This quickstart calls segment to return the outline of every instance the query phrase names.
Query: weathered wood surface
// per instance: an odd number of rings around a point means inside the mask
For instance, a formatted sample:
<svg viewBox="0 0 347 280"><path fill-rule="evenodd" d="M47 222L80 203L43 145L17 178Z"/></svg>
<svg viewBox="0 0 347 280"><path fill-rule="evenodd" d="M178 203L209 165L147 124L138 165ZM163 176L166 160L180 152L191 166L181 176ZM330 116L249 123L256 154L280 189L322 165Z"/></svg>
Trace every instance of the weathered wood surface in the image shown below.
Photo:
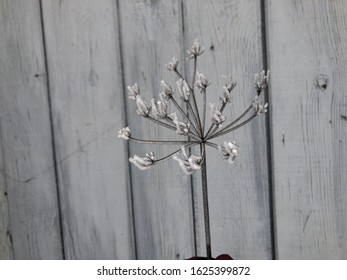
<svg viewBox="0 0 347 280"><path fill-rule="evenodd" d="M210 147L207 154L210 210L212 243L212 254L216 256L223 253L227 253L238 259L271 259L271 232L269 208L266 141L266 130L265 117L261 116L252 123L230 134L214 139L215 143L223 145L223 141L236 141L240 147L240 155L232 166L222 159L218 151ZM250 105L255 95L253 85L254 73L263 70L261 36L260 1L203 1L191 0L183 2L183 8L185 39L185 49L189 49L195 38L200 38L201 44L206 47L204 54L199 57L197 69L208 77L212 82L207 91L207 103L218 103L218 97L222 95L222 87L225 81L221 76L231 74L238 84L234 90L233 101L224 111L229 122L237 117ZM197 213L197 234L198 254L205 251L205 239L202 213L200 172L197 172L194 186L195 194L195 213ZM192 61L188 73L192 73ZM209 106L206 115L210 115ZM207 120L208 128L211 122Z"/></svg>
<svg viewBox="0 0 347 280"><path fill-rule="evenodd" d="M120 128L129 124L134 136L139 138L184 139L172 132L148 122L136 114L135 104L127 98L126 86L138 81L143 97L148 101L159 96L161 79L167 80L176 90L176 77L163 66L175 56L180 59L180 68L191 79L193 61L185 61L186 51L197 37L205 47L205 53L199 58L198 69L213 81L208 90L208 102L216 102L223 83L222 75L231 74L238 83L234 91L233 104L224 112L229 120L241 113L253 99L253 75L264 68L266 58L271 69L270 88L270 128L263 115L239 131L217 139L218 144L228 140L236 140L240 146L240 154L233 166L222 160L217 151L210 149L207 155L213 254L228 253L239 259L347 259L347 143L347 99L345 74L347 70L347 5L345 1L313 0L224 1L220 0L154 1L146 0L56 1L55 0L0 1L0 259L160 259L180 259L205 254L204 233L201 199L200 171L192 178L183 176L176 162L171 160L143 172L129 165L128 158L135 154L142 156L152 150L158 158L180 147L129 144L116 137ZM273 183L275 228L271 226L271 182ZM262 24L266 26L267 58L263 54ZM265 2L266 18L261 18L261 6ZM268 153L267 141L272 142L272 151ZM266 137L271 128L271 140ZM270 160L273 168L268 172ZM45 54L48 68L46 73Z"/></svg>
<svg viewBox="0 0 347 280"><path fill-rule="evenodd" d="M7 259L13 259L13 254L10 233L10 226L9 222L10 222L7 190L5 172L5 161L3 155L3 151L1 148L0 155L0 168L1 172L0 179L0 260ZM1 132L1 126L0 129ZM0 139L2 142L1 138Z"/></svg>
<svg viewBox="0 0 347 280"><path fill-rule="evenodd" d="M0 193L0 258L35 259L61 259L62 255L58 205L53 157L47 87L41 24L39 1L31 0L29 1L0 1L0 8L0 134L1 148Z"/></svg>
<svg viewBox="0 0 347 280"><path fill-rule="evenodd" d="M138 259L181 259L191 257L194 253L194 227L192 214L190 177L182 176L177 163L172 160L169 160L144 172L132 166L131 170ZM182 36L180 6L180 1L124 1L119 2L121 25L121 31L125 85L131 85L137 81L143 97L148 103L154 97L157 101L160 90L160 80L164 79L176 89L175 83L177 79L173 73L168 71L165 66L174 56L184 61L182 50ZM131 127L134 137L146 139L158 139L187 140L183 137L178 137L175 132L158 126L136 114L136 104L126 97L127 109L127 124ZM180 148L180 146L159 146L130 144L131 155L145 156L147 152L153 151L158 159ZM169 110L177 110L172 105Z"/></svg>
<svg viewBox="0 0 347 280"><path fill-rule="evenodd" d="M347 1L279 1L268 1L267 12L267 30L269 37L269 59L272 72L271 83L271 112L273 139L273 154L276 220L277 254L279 259L347 259L347 253L347 130L347 94L346 90L347 54Z"/></svg>
<svg viewBox="0 0 347 280"><path fill-rule="evenodd" d="M121 79L120 56L118 39L117 8L115 1L108 0L98 1L43 1L44 23L47 49L55 142L62 212L64 240L66 259L135 259L135 252L132 223L132 218L126 144L117 138L118 131L124 122L123 91Z"/></svg>

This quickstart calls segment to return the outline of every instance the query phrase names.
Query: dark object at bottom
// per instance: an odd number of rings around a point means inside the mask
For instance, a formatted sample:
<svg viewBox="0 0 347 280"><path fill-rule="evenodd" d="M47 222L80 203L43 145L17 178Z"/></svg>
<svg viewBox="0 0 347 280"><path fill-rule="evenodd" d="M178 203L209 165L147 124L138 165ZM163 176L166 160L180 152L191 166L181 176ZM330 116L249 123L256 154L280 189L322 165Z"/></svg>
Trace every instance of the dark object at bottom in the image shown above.
<svg viewBox="0 0 347 280"><path fill-rule="evenodd" d="M212 258L212 260L233 260L233 259L230 255L226 254L222 254L217 257L215 258ZM206 257L194 256L188 259L186 260L207 260L207 258Z"/></svg>

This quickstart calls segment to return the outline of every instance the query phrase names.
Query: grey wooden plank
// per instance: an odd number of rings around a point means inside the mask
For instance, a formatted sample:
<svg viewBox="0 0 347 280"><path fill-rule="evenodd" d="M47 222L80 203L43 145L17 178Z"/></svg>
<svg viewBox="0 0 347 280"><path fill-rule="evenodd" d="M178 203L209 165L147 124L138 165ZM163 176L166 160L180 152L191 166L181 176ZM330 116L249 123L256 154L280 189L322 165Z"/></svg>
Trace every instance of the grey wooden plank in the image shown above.
<svg viewBox="0 0 347 280"><path fill-rule="evenodd" d="M132 218L126 144L117 138L118 132L124 122L124 116L118 34L116 2L111 0L95 1L64 1L43 1L43 10L51 89L53 120L59 176L59 186L62 204L63 225L66 259L131 259L135 258Z"/></svg>
<svg viewBox="0 0 347 280"><path fill-rule="evenodd" d="M131 169L134 198L134 209L138 255L139 259L179 259L191 257L194 253L194 231L192 214L190 178L181 175L177 162L169 160L144 172L139 170L133 165ZM181 46L182 42L180 1L119 1L120 12L125 85L129 85L138 82L143 98L149 101L153 98L157 99L160 91L160 82L163 78L176 89L175 83L177 79L174 74L166 69L164 65L171 61L173 55L183 61ZM127 106L128 116L128 124L132 130L134 137L149 139L184 139L184 137L178 137L174 131L168 131L144 119L136 114L136 105L129 99ZM155 146L131 144L130 149L132 154L143 156L148 152L153 151L158 159L163 156L181 147L178 146ZM169 111L174 111L175 107L171 106Z"/></svg>
<svg viewBox="0 0 347 280"><path fill-rule="evenodd" d="M1 137L0 140L1 147L0 154L0 260L7 259L13 259L13 250L11 242L9 214L8 196L7 189L6 179L5 174L6 174L5 163L3 155L4 151L3 149L4 147ZM1 133L1 126L0 131Z"/></svg>
<svg viewBox="0 0 347 280"><path fill-rule="evenodd" d="M62 259L62 253L57 196L52 148L50 121L43 46L39 1L32 0L28 1L0 1L0 119L1 163L0 187L1 195L1 239L1 258L32 259ZM11 238L13 242L13 256L11 246ZM8 197L8 210L5 204ZM7 191L7 198L3 195Z"/></svg>
<svg viewBox="0 0 347 280"><path fill-rule="evenodd" d="M282 259L347 259L347 191L346 187L347 181L347 124L346 120L347 110L346 76L347 64L347 16L347 1L270 1L267 6L267 17L269 41L270 67L273 73L271 81L272 118L276 222L277 226L277 245L278 257Z"/></svg>
<svg viewBox="0 0 347 280"><path fill-rule="evenodd" d="M218 151L210 147L207 154L210 210L212 243L212 255L216 256L223 253L227 253L238 259L272 259L271 232L269 206L269 189L267 161L265 116L262 115L251 123L237 131L214 140L218 144L223 145L223 141L236 141L240 147L240 154L235 163L231 165L222 159ZM222 88L224 81L222 75L232 74L233 78L237 82L237 86L234 90L233 101L224 111L228 121L234 119L244 111L251 103L255 95L253 85L254 73L263 70L261 36L260 1L202 1L190 0L183 1L184 11L185 49L190 48L195 38L199 38L206 51L199 58L197 70L206 75L212 82L207 91L207 103L218 103L218 97L222 95ZM198 255L205 255L205 240L201 194L200 171L195 176L195 212L196 214ZM188 71L192 77L192 61ZM206 116L210 116L209 106ZM211 122L209 118L207 128Z"/></svg>

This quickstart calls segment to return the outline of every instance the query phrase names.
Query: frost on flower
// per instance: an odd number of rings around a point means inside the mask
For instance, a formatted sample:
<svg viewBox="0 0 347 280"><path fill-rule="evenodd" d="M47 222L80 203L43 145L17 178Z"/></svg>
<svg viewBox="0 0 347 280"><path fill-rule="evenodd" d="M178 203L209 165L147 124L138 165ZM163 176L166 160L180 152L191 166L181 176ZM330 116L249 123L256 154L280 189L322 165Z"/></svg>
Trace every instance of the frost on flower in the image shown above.
<svg viewBox="0 0 347 280"><path fill-rule="evenodd" d="M140 157L135 154L132 158L130 156L129 161L132 163L141 170L145 170L151 167L154 163L154 153L152 152L149 153L148 152L144 158L142 158Z"/></svg>
<svg viewBox="0 0 347 280"><path fill-rule="evenodd" d="M218 146L218 149L222 154L223 159L230 161L228 162L232 164L238 155L239 147L236 143L235 141L231 142L224 142L224 147L220 146Z"/></svg>
<svg viewBox="0 0 347 280"><path fill-rule="evenodd" d="M180 97L183 101L188 102L190 98L191 92L191 91L186 81L182 79L180 79L176 82L180 95Z"/></svg>
<svg viewBox="0 0 347 280"><path fill-rule="evenodd" d="M164 100L169 100L171 98L174 91L173 91L172 87L163 80L161 82L162 91L161 95L166 99Z"/></svg>
<svg viewBox="0 0 347 280"><path fill-rule="evenodd" d="M195 86L199 89L204 90L202 91L206 90L207 86L209 86L211 83L205 75L201 73L197 72L197 81L195 82Z"/></svg>
<svg viewBox="0 0 347 280"><path fill-rule="evenodd" d="M227 76L222 76L226 81L223 87L223 98L221 98L222 102L227 103L231 103L231 91L235 88L236 84L236 82L233 82L231 78L231 75Z"/></svg>
<svg viewBox="0 0 347 280"><path fill-rule="evenodd" d="M232 80L232 75L222 76L225 80L222 87L223 93L219 98L220 103L210 104L211 112L211 122L206 134L205 132L206 116L206 95L207 89L211 82L205 75L196 71L197 56L200 56L205 50L196 39L191 48L187 51L189 58L194 58L194 82L188 83L184 76L179 72L178 68L179 60L173 57L171 61L165 65L167 69L174 72L180 78L177 82L178 93L181 100L187 104L182 105L177 103L173 97L174 91L171 85L163 80L160 81L161 91L159 94L159 99L153 99L147 103L142 97L137 83L127 87L128 97L136 103L138 114L157 124L174 131L181 136L188 136L188 139L180 141L162 140L144 140L131 137L131 131L128 126L123 128L118 132L118 137L127 140L132 140L139 143L160 144L176 145L182 143L190 147L197 145L204 147L208 145L218 149L222 154L223 158L232 163L238 155L239 148L235 142L224 142L224 146L210 142L210 140L223 135L248 123L257 115L267 112L268 108L268 103L262 104L258 97L268 84L269 75L269 71L261 71L255 75L254 87L257 92L256 97L240 117L222 127L227 118L222 114L225 106L232 101L232 90L236 87L236 82ZM154 164L172 157L177 160L184 173L188 175L201 168L201 164L203 164L205 159L205 153L202 153L205 149L201 149L201 155L199 156L191 155L188 157L183 147L181 152L177 150L160 159L154 160L154 153L149 153L143 158L135 155L129 159L133 164L142 170L147 169ZM204 94L202 102L203 105L201 119L199 113L200 109L197 103L194 89L200 90ZM168 113L170 100L178 110L179 115L175 113ZM250 109L254 110L253 116L247 116Z"/></svg>
<svg viewBox="0 0 347 280"><path fill-rule="evenodd" d="M177 70L177 65L178 67L179 60L174 57L173 57L172 61L164 66L166 66L166 67L169 71L173 71Z"/></svg>
<svg viewBox="0 0 347 280"><path fill-rule="evenodd" d="M140 115L146 117L148 117L151 107L142 99L140 95L140 91L137 85L137 83L136 82L133 86L129 86L127 87L128 93L128 98L133 100L135 101L137 106L137 110L136 112Z"/></svg>
<svg viewBox="0 0 347 280"><path fill-rule="evenodd" d="M204 52L204 48L201 46L200 45L197 39L196 38L193 44L193 45L190 50L187 51L188 55L189 53L189 58L193 58L200 55Z"/></svg>
<svg viewBox="0 0 347 280"><path fill-rule="evenodd" d="M268 109L268 103L262 104L259 102L258 96L256 96L252 104L253 108L257 115L261 114L262 113L266 113Z"/></svg>
<svg viewBox="0 0 347 280"><path fill-rule="evenodd" d="M153 98L151 101L152 109L152 113L155 119L161 119L166 118L167 114L167 105L165 100L163 100L163 96L161 94L160 99L160 100L156 102L155 101Z"/></svg>
<svg viewBox="0 0 347 280"><path fill-rule="evenodd" d="M151 109L151 107L144 101L143 100L139 95L136 100L137 109L136 113L144 117L148 117L149 113Z"/></svg>
<svg viewBox="0 0 347 280"><path fill-rule="evenodd" d="M188 157L185 151L184 147L182 147L181 150L182 153L184 158L179 157L179 154L174 155L173 158L174 160L178 161L180 167L184 173L184 174L189 175L190 175L196 170L201 169L202 159L203 161L202 157L193 155L191 155Z"/></svg>
<svg viewBox="0 0 347 280"><path fill-rule="evenodd" d="M123 128L119 131L118 136L120 138L125 139L123 140L128 140L131 135L131 131L129 127L124 127L126 128Z"/></svg>
<svg viewBox="0 0 347 280"><path fill-rule="evenodd" d="M179 121L177 116L176 113L173 113L168 116L172 119L172 120L176 127L176 132L181 135L188 135L189 130L190 126L190 124L189 123L185 123L181 121Z"/></svg>
<svg viewBox="0 0 347 280"><path fill-rule="evenodd" d="M217 109L215 104L211 103L210 102L211 111L211 115L212 123L218 126L219 127L221 127L223 122L226 120L226 117Z"/></svg>
<svg viewBox="0 0 347 280"><path fill-rule="evenodd" d="M265 76L265 72L264 70L259 73L255 74L255 79L254 88L257 90L258 94L263 90L265 89L268 84L268 82L270 71L268 70Z"/></svg>
<svg viewBox="0 0 347 280"><path fill-rule="evenodd" d="M127 87L128 91L128 98L134 100L136 100L140 94L140 91L137 85L137 84L136 82L133 86L129 86Z"/></svg>

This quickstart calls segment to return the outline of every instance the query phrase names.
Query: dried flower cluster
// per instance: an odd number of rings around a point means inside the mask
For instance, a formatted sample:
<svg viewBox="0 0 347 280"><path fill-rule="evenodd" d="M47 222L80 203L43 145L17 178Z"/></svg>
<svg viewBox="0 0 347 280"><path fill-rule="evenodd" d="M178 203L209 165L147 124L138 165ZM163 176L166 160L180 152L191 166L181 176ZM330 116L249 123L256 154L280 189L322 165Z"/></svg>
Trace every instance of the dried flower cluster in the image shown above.
<svg viewBox="0 0 347 280"><path fill-rule="evenodd" d="M197 170L201 170L206 246L207 259L212 259L208 199L207 187L206 154L206 145L218 150L223 158L230 163L234 162L239 153L239 147L235 141L225 141L223 145L216 144L210 141L245 125L258 115L267 112L268 104L264 104L259 101L259 95L268 85L269 72L262 71L255 75L254 87L256 92L255 98L251 101L250 105L240 116L226 124L227 118L223 113L226 105L232 103L232 91L236 85L230 76L223 76L225 82L222 88L222 95L216 104L209 104L211 112L209 128L205 130L206 120L206 99L207 89L211 82L205 75L197 71L197 58L205 51L196 39L191 49L187 51L190 59L194 61L193 79L190 84L181 74L178 69L179 61L175 57L166 66L167 70L174 72L178 78L176 83L178 91L178 96L169 84L164 81L160 82L162 90L157 101L152 98L150 105L142 99L139 88L136 83L132 86L128 86L128 97L135 102L137 109L137 114L159 125L174 131L181 136L185 136L186 140L179 141L161 140L144 140L133 137L129 127L121 128L118 137L140 143L178 145L182 147L162 158L156 159L153 152L148 153L143 157L135 155L128 160L143 171L167 159L172 158L177 161L184 174L190 175ZM200 146L200 155L187 155L187 149L196 145ZM195 96L197 89L202 95L203 102L202 107L198 107ZM168 112L168 102L172 103L178 112ZM186 106L187 110L178 104L176 98L180 98Z"/></svg>
<svg viewBox="0 0 347 280"><path fill-rule="evenodd" d="M160 84L162 89L158 100L152 99L150 105L142 99L138 85L136 84L127 87L128 91L128 97L135 102L138 114L158 124L174 131L181 136L188 136L187 141L145 140L136 139L132 137L130 127L125 127L119 131L119 137L124 139L142 143L181 145L182 147L169 155L159 159L155 159L153 152L146 154L145 157L134 156L129 159L133 164L142 170L148 169L150 167L171 157L176 160L184 173L188 175L192 174L196 170L201 169L201 165L206 158L205 151L205 145L215 148L221 153L222 158L227 160L232 164L238 155L239 148L235 141L224 142L224 145L215 144L210 140L228 133L246 124L258 115L267 112L268 104L262 104L259 100L259 95L268 84L269 72L262 71L256 74L254 86L256 93L255 97L250 106L236 119L225 125L227 119L223 112L227 104L232 103L232 90L236 87L236 82L232 81L231 76L223 76L225 82L222 88L222 97L219 98L219 103L210 103L210 125L205 133L206 113L206 91L211 82L204 74L196 71L197 57L204 53L204 49L196 39L191 49L187 51L190 59L194 59L194 69L193 80L191 84L181 75L178 69L179 61L175 58L165 66L170 71L172 71L179 77L176 83L178 91L178 96L174 95L174 91L168 83L162 80ZM196 145L203 146L200 155L187 155L186 149ZM198 89L203 96L203 104L202 108L198 108L195 97L196 91ZM177 112L168 112L168 103L170 100L177 109ZM179 97L187 106L189 113L180 106L176 100ZM248 115L253 108L253 114Z"/></svg>

